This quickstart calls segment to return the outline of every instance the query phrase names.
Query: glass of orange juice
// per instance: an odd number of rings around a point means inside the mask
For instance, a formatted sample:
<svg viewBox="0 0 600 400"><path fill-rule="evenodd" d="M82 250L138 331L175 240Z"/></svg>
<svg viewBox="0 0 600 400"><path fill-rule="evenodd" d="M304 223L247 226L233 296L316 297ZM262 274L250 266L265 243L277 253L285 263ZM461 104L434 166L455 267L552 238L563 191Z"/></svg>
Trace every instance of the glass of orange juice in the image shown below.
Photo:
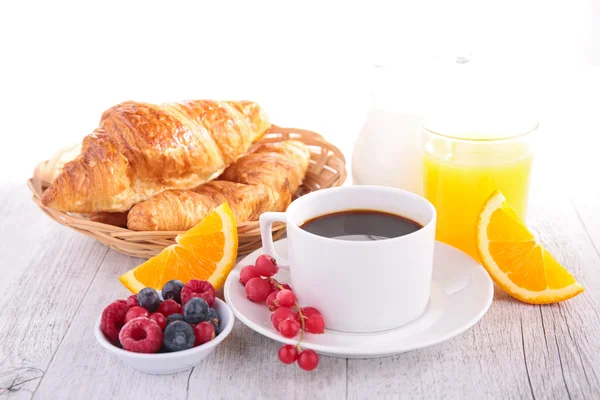
<svg viewBox="0 0 600 400"><path fill-rule="evenodd" d="M436 208L438 213L436 239L460 249L478 260L475 242L475 233L478 214L484 203L494 191L500 190L515 209L519 217L524 220L526 216L533 156L533 134L538 125L537 121L521 120L512 124L492 124L493 129L481 128L487 124L470 123L450 123L443 118L430 118L423 121L424 143L424 186L425 196Z"/></svg>

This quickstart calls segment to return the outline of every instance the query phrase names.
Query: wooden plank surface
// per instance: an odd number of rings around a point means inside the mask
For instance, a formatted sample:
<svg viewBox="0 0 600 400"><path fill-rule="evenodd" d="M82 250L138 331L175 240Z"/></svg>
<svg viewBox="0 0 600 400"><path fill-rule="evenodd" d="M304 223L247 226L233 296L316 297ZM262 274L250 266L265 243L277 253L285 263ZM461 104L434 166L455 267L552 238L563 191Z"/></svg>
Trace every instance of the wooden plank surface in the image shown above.
<svg viewBox="0 0 600 400"><path fill-rule="evenodd" d="M190 393L197 393L200 399L203 393L210 394L210 398L219 399L232 399L236 398L253 399L337 399L346 397L346 359L321 357L317 373L307 373L294 365L282 365L277 358L277 351L281 345L256 333L237 321L231 336L227 339L224 348L220 348L205 362L196 367L190 377Z"/></svg>
<svg viewBox="0 0 600 400"><path fill-rule="evenodd" d="M474 328L445 343L425 349L382 359L350 360L322 357L318 373L307 374L292 366L283 366L276 359L278 344L255 333L238 322L229 338L208 358L193 370L170 376L152 376L139 373L123 365L96 344L92 330L93 323L107 303L128 293L116 280L120 274L138 263L138 259L122 255L51 221L32 204L25 186L3 186L0 192L1 237L0 246L0 350L0 398L20 399L141 398L322 398L341 399L385 398L478 399L486 398L527 399L600 399L600 276L600 259L591 226L600 226L598 207L581 201L576 192L563 193L542 178L533 188L530 222L544 243L575 275L587 291L572 300L557 305L531 306L517 302L498 289L490 311Z"/></svg>
<svg viewBox="0 0 600 400"><path fill-rule="evenodd" d="M600 172L600 159L595 155L587 155L578 160L576 167L577 171L586 172L579 175L573 175L574 178L569 186L569 191L571 199L578 213L578 217L583 225L585 226L590 238L594 245L596 253L600 256L600 179L597 177ZM595 150L595 146L590 147Z"/></svg>
<svg viewBox="0 0 600 400"><path fill-rule="evenodd" d="M93 328L96 320L106 305L119 298L126 298L129 291L118 282L118 277L124 272L140 263L140 259L126 256L111 250L101 265L91 287L81 305L80 312L73 320L71 326L39 386L35 398L50 399L83 399L126 399L134 397L145 399L158 398L162 399L171 398L185 398L189 372L165 376L155 376L141 373L122 365L118 359L100 347L93 334Z"/></svg>
<svg viewBox="0 0 600 400"><path fill-rule="evenodd" d="M78 312L83 299L98 270L100 264L108 252L107 248L93 240L82 236L51 221L29 199L29 192L25 186L15 187L4 187L0 194L0 203L2 207L2 230L0 235L5 243L0 256L2 260L2 293L0 307L0 397L24 399L32 396ZM18 205L7 212L11 204Z"/></svg>
<svg viewBox="0 0 600 400"><path fill-rule="evenodd" d="M587 291L571 300L561 303L539 307L541 312L545 330L544 342L552 357L552 363L544 365L547 370L560 370L563 384L570 398L600 398L600 312L600 260L592 242L569 198L564 192L560 194L559 190L536 190L534 194L535 207L532 211L532 225L542 241L561 263L573 273ZM555 349L554 355L550 350L554 345Z"/></svg>

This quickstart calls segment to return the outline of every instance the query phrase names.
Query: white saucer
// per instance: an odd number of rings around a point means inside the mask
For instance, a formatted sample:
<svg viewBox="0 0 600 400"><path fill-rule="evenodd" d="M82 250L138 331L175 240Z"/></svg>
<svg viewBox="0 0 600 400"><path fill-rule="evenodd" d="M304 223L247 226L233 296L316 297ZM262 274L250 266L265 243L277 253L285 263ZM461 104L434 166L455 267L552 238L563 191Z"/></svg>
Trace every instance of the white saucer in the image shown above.
<svg viewBox="0 0 600 400"><path fill-rule="evenodd" d="M493 282L483 267L468 255L448 245L436 242L432 290L428 307L422 316L405 326L384 332L355 334L330 330L321 335L305 334L302 347L314 350L323 355L348 358L370 358L388 356L433 345L449 339L467 330L480 320L490 307L493 296ZM228 277L224 287L225 298L237 318L254 331L282 343L295 344L298 339L285 339L273 328L270 318L271 314L265 305L253 303L246 298L244 287L239 282L239 273L242 267L254 263L256 259L263 251L260 248L242 259ZM275 243L276 251L283 257L287 257L287 239L282 239ZM281 282L290 282L289 272L281 270L275 277ZM319 308L318 304L310 305Z"/></svg>

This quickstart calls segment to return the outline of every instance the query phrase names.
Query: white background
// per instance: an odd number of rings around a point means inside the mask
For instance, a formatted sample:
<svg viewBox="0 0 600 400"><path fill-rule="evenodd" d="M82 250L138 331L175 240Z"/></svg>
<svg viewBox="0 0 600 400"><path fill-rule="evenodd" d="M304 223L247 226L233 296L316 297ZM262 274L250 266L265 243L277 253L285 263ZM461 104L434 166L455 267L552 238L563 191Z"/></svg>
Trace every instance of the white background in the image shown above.
<svg viewBox="0 0 600 400"><path fill-rule="evenodd" d="M556 157L567 173L590 173L571 169L567 156L595 157L600 129L600 73L595 65L600 65L600 2L596 0L548 1L506 1L316 2L230 2L226 1L166 2L59 2L0 1L0 182L23 182L31 173L36 162L46 158L63 146L79 140L94 129L103 110L125 99L160 102L197 98L248 98L263 104L276 124L316 129L349 154L368 107L370 88L368 68L375 63L395 66L399 82L387 88L404 108L414 101L427 106L427 100L447 96L448 70L442 68L426 69L422 65L450 65L457 55L470 55L478 65L479 82L492 82L501 87L510 87L509 96L535 105L547 143L545 157Z"/></svg>

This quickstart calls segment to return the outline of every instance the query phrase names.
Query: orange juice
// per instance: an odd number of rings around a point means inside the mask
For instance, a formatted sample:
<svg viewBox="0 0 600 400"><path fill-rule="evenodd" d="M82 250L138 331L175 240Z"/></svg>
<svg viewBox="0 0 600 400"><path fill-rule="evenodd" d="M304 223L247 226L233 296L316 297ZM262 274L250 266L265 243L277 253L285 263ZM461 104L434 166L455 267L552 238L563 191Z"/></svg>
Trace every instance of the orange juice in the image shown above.
<svg viewBox="0 0 600 400"><path fill-rule="evenodd" d="M467 139L441 135L425 130L424 185L425 196L436 208L438 212L436 238L464 251L478 260L475 245L475 231L478 214L484 203L495 190L500 190L517 212L519 217L524 220L526 216L533 155L531 141L528 135L496 140L471 136Z"/></svg>

